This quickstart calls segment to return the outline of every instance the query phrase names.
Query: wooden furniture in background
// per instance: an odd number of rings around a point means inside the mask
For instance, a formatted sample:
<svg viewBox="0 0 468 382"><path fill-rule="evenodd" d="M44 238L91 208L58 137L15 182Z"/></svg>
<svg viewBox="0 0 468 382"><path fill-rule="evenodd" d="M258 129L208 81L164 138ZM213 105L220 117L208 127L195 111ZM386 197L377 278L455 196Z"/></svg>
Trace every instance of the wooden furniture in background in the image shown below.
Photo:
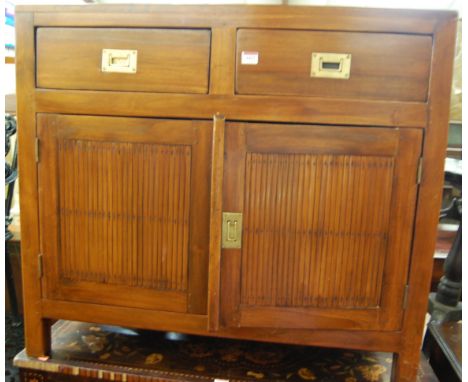
<svg viewBox="0 0 468 382"><path fill-rule="evenodd" d="M439 224L438 226L436 246L435 250L434 259L434 263L431 282L431 292L435 292L437 290L437 286L441 278L444 274L444 263L450 250L457 233L458 226L454 224Z"/></svg>
<svg viewBox="0 0 468 382"><path fill-rule="evenodd" d="M443 198L443 207L440 211L440 217L441 221L453 222L457 228L457 232L450 245L450 249L444 261L443 274L440 278L436 292L430 294L428 311L431 315L431 321L440 322L450 321L456 322L462 319L462 305L460 301L462 292L462 191L462 181L461 160L447 157L445 165L445 182Z"/></svg>
<svg viewBox="0 0 468 382"><path fill-rule="evenodd" d="M432 367L435 373L441 381L462 381L462 325L461 321L455 322L429 322L428 329L425 337L423 350L427 356Z"/></svg>
<svg viewBox="0 0 468 382"><path fill-rule="evenodd" d="M319 7L91 5L87 6L23 6L17 8L17 83L20 145L22 249L27 351L31 357L49 354L51 319L77 320L222 337L394 352L393 380L415 381L430 279L442 185L456 21L456 13Z"/></svg>

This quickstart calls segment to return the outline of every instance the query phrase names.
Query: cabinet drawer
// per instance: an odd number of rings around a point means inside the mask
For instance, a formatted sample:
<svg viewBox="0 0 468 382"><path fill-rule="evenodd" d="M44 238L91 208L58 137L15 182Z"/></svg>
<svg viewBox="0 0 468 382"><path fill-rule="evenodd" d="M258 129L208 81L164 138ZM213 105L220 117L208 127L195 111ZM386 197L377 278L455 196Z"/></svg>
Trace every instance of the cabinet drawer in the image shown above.
<svg viewBox="0 0 468 382"><path fill-rule="evenodd" d="M240 29L237 35L237 63L236 90L238 94L318 96L345 98L385 99L407 101L425 101L427 97L432 45L431 36L376 33L360 33L309 31L252 30ZM320 58L320 54L342 54L350 57L350 70L348 78L312 77L313 53L318 53ZM324 61L331 60L325 66L323 71L325 75L338 71L338 59L325 57Z"/></svg>
<svg viewBox="0 0 468 382"><path fill-rule="evenodd" d="M134 29L112 28L39 28L37 32L37 86L43 88L94 90L136 91L182 93L207 93L208 85L210 42L210 30L170 29ZM118 72L129 62L126 53L136 50L136 71ZM111 68L103 70L103 50L114 50Z"/></svg>

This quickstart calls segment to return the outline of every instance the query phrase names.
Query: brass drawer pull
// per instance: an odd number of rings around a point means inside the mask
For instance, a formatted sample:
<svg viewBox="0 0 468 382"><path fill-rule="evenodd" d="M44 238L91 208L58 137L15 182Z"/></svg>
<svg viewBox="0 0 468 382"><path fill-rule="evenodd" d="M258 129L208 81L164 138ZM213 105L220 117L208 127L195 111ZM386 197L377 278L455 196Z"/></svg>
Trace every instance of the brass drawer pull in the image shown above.
<svg viewBox="0 0 468 382"><path fill-rule="evenodd" d="M102 64L101 71L104 72L129 73L136 73L137 69L137 50L128 50L106 49L102 49Z"/></svg>
<svg viewBox="0 0 468 382"><path fill-rule="evenodd" d="M345 79L349 79L350 75L351 61L351 54L328 53L312 52L311 69L310 77L314 77L322 78Z"/></svg>

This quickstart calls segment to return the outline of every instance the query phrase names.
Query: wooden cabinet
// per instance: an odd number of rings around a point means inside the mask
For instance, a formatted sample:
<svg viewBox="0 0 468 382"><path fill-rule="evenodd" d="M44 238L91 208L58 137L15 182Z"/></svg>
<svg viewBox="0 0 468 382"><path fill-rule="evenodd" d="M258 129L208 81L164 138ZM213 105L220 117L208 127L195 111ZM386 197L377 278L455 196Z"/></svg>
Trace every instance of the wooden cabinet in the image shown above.
<svg viewBox="0 0 468 382"><path fill-rule="evenodd" d="M22 249L27 354L37 357L50 353L50 321L64 319L231 338L394 352L394 381L414 381L427 302L443 172L456 15L449 12L314 7L99 5L81 6L21 6L17 8L17 83L20 154Z"/></svg>

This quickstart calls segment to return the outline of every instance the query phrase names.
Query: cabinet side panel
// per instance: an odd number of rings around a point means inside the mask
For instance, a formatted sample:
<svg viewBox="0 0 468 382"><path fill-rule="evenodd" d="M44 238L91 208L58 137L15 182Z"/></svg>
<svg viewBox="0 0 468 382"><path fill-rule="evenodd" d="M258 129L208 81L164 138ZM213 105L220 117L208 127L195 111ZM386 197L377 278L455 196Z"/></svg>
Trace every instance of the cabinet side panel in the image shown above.
<svg viewBox="0 0 468 382"><path fill-rule="evenodd" d="M29 356L41 356L48 353L50 346L50 334L47 327L42 319L42 313L40 304L41 294L40 280L38 278L38 254L40 250L38 210L37 171L35 156L35 145L36 129L34 89L34 70L35 64L33 14L18 12L16 16L16 60L17 100L19 171L21 175L20 188L21 229L23 233L21 243L22 273L24 308L26 349Z"/></svg>
<svg viewBox="0 0 468 382"><path fill-rule="evenodd" d="M403 332L404 342L396 360L394 368L395 380L409 381L414 379L416 375L424 323L424 318L427 311L427 296L429 289L432 271L437 226L442 193L444 166L444 160L446 153L451 85L457 20L456 14L452 14L450 18L446 17L440 21L435 31L431 72L431 78L429 88L429 119L425 135L423 151L423 169L416 213L414 237L410 267L408 305L404 319Z"/></svg>

